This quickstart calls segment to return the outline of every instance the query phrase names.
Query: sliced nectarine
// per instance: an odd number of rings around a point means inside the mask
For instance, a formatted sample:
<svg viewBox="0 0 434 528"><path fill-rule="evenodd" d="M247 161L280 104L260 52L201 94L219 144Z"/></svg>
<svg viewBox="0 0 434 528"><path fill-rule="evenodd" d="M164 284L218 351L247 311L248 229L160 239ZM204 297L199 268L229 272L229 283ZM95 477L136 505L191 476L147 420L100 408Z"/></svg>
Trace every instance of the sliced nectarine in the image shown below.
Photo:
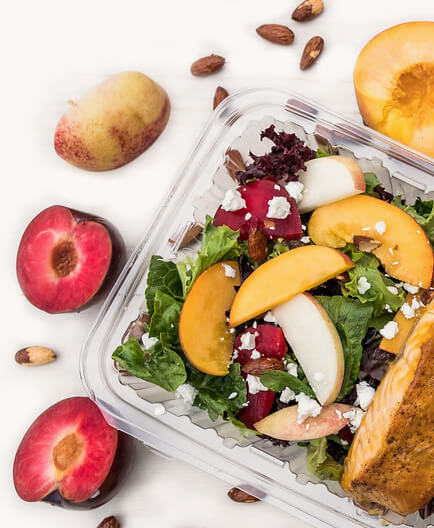
<svg viewBox="0 0 434 528"><path fill-rule="evenodd" d="M336 248L344 247L348 243L352 243L355 236L364 236L382 243L373 252L381 262L389 275L410 284L427 289L431 286L433 270L433 253L429 240L420 225L408 214L394 205L366 195L359 195L342 200L315 210L310 219L308 229L310 237L316 244Z"/></svg>
<svg viewBox="0 0 434 528"><path fill-rule="evenodd" d="M401 309L396 313L393 321L398 324L398 331L394 338L390 339L383 338L380 343L379 348L392 354L398 354L420 317L424 306L421 302L421 298L424 293L419 293L415 294L408 294L405 299L403 306L407 304L410 308L414 306L414 301L415 299L417 308L414 309L414 316L410 318L407 318Z"/></svg>
<svg viewBox="0 0 434 528"><path fill-rule="evenodd" d="M354 266L351 259L342 252L319 246L310 245L291 250L261 265L245 280L234 299L230 314L230 325L234 327L288 300L296 295L314 287L340 274Z"/></svg>
<svg viewBox="0 0 434 528"><path fill-rule="evenodd" d="M362 50L357 60L354 71L354 84L360 112L367 125L430 156L434 156L434 22L409 22L392 27L375 36Z"/></svg>
<svg viewBox="0 0 434 528"><path fill-rule="evenodd" d="M179 334L181 345L186 356L196 368L205 373L220 376L226 375L233 350L233 338L226 321L226 313L230 308L236 293L235 286L240 286L240 275L237 261L230 261L222 263L218 263L210 267L200 275L189 292L182 309L179 324Z"/></svg>

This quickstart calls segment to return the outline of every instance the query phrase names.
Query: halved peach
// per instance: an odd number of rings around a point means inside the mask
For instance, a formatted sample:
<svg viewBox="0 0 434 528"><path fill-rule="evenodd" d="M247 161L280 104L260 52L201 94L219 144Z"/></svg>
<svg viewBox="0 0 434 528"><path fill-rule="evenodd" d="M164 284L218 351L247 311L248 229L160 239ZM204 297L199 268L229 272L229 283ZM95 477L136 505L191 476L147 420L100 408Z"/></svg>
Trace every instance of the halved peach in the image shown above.
<svg viewBox="0 0 434 528"><path fill-rule="evenodd" d="M355 265L350 258L342 252L325 247L310 245L291 250L259 266L243 283L235 297L230 314L230 326L235 327L246 321L259 315L303 292L319 285L351 268Z"/></svg>
<svg viewBox="0 0 434 528"><path fill-rule="evenodd" d="M408 214L394 205L366 195L357 195L316 209L310 218L308 229L310 237L316 244L336 248L344 247L348 243L352 243L355 236L364 236L382 243L373 252L383 265L387 273L396 278L412 285L428 289L431 285L434 264L433 253L429 240L420 225Z"/></svg>
<svg viewBox="0 0 434 528"><path fill-rule="evenodd" d="M200 275L189 292L182 309L179 324L179 335L182 348L186 356L195 367L205 373L218 376L222 376L228 374L228 366L233 350L233 338L226 321L226 313L230 308L236 293L235 287L240 285L240 275L237 261L230 261L222 263L218 263L210 267Z"/></svg>
<svg viewBox="0 0 434 528"><path fill-rule="evenodd" d="M434 158L434 21L404 23L390 28L376 35L362 50L356 62L354 73L354 81L356 96L360 112L367 125Z"/></svg>

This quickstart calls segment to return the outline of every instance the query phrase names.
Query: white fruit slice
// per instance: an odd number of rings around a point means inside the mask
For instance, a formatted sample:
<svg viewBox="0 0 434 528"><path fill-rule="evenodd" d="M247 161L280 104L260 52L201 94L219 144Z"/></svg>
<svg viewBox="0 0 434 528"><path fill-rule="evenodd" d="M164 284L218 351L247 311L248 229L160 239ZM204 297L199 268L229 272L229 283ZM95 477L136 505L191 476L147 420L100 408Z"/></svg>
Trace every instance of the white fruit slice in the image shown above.
<svg viewBox="0 0 434 528"><path fill-rule="evenodd" d="M318 158L306 162L306 170L298 173L300 182L304 184L304 189L301 201L298 204L298 209L300 213L304 213L312 211L318 207L355 195L365 192L365 180L362 171L357 163L350 158L342 156L330 156L326 157Z"/></svg>
<svg viewBox="0 0 434 528"><path fill-rule="evenodd" d="M298 423L297 405L284 408L271 414L254 424L255 429L262 434L278 439L292 441L301 441L323 437L332 434L337 434L339 430L349 423L349 418L345 418L344 414L354 408L352 406L343 404L332 404L322 408L321 413L315 417L305 419L302 423Z"/></svg>
<svg viewBox="0 0 434 528"><path fill-rule="evenodd" d="M344 359L342 345L336 329L326 311L318 301L311 294L303 293L296 296L272 309L272 313L281 327L287 340L298 360L318 400L323 406L335 401L341 387L344 373Z"/></svg>

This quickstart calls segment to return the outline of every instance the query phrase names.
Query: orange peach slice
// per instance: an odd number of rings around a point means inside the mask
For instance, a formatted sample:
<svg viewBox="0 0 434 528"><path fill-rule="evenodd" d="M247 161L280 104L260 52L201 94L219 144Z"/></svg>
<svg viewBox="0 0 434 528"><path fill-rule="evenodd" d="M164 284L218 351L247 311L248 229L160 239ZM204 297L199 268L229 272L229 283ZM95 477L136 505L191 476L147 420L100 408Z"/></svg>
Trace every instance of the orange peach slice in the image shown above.
<svg viewBox="0 0 434 528"><path fill-rule="evenodd" d="M186 299L181 312L179 326L179 335L182 348L186 356L195 367L205 373L217 376L225 376L228 372L228 366L233 350L233 338L226 321L226 313L230 308L236 293L235 286L240 286L240 275L237 261L229 261L215 264L202 273L195 282Z"/></svg>
<svg viewBox="0 0 434 528"><path fill-rule="evenodd" d="M354 84L360 112L367 125L391 137L432 157L434 156L434 21L404 23L390 28L375 36L362 50L357 60L354 71Z"/></svg>
<svg viewBox="0 0 434 528"><path fill-rule="evenodd" d="M336 248L344 247L348 243L352 243L355 236L363 236L381 242L380 246L373 250L389 275L410 284L427 289L431 286L434 260L431 245L425 233L419 224L408 214L394 205L366 195L359 195L342 200L315 210L310 219L308 229L310 237L316 244Z"/></svg>
<svg viewBox="0 0 434 528"><path fill-rule="evenodd" d="M243 283L235 297L230 314L230 326L235 327L250 319L259 315L303 292L312 288L340 274L354 266L352 260L342 252L325 247L310 245L291 250L259 266Z"/></svg>
<svg viewBox="0 0 434 528"><path fill-rule="evenodd" d="M353 409L352 406L344 404L332 404L322 408L321 412L318 416L305 419L302 423L298 423L297 405L284 408L271 414L254 424L255 429L261 433L280 440L297 441L301 441L319 438L332 434L336 434L342 428L349 423L349 419L342 416Z"/></svg>

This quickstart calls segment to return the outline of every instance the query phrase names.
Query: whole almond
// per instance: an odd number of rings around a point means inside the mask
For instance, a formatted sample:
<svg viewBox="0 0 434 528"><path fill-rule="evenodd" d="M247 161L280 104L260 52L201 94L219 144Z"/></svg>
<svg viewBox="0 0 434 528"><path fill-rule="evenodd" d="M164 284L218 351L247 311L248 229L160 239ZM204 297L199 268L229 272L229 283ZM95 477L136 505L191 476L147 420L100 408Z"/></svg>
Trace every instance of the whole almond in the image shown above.
<svg viewBox="0 0 434 528"><path fill-rule="evenodd" d="M231 177L236 181L238 181L236 176L238 172L244 172L246 168L241 154L238 150L234 149L230 149L226 151L225 162L225 166Z"/></svg>
<svg viewBox="0 0 434 528"><path fill-rule="evenodd" d="M259 358L257 359L251 360L245 363L242 368L242 372L248 375L259 376L261 373L272 370L286 370L282 361L276 358Z"/></svg>
<svg viewBox="0 0 434 528"><path fill-rule="evenodd" d="M21 365L26 366L37 366L49 363L56 359L56 354L50 349L45 347L37 346L31 346L19 350L15 355L15 361Z"/></svg>
<svg viewBox="0 0 434 528"><path fill-rule="evenodd" d="M228 497L234 501L236 502L243 503L252 503L260 501L261 500L249 494L238 488L233 487L235 488L231 488L228 492Z"/></svg>
<svg viewBox="0 0 434 528"><path fill-rule="evenodd" d="M321 52L323 48L324 44L324 40L319 36L315 36L310 39L307 43L302 54L300 65L300 69L304 70L310 67L317 58Z"/></svg>
<svg viewBox="0 0 434 528"><path fill-rule="evenodd" d="M213 110L226 98L230 95L229 94L227 90L221 86L218 86L216 89L213 100Z"/></svg>
<svg viewBox="0 0 434 528"><path fill-rule="evenodd" d="M249 255L253 260L257 262L262 263L266 260L268 253L268 240L265 234L259 229L255 228L254 230L250 232L248 239L248 251Z"/></svg>
<svg viewBox="0 0 434 528"><path fill-rule="evenodd" d="M318 15L323 11L324 5L322 0L306 0L299 4L292 14L292 19L301 22L309 20Z"/></svg>
<svg viewBox="0 0 434 528"><path fill-rule="evenodd" d="M277 24L266 24L259 26L256 30L257 34L263 38L271 42L282 45L288 45L292 43L294 39L294 35L293 31L286 26L281 25Z"/></svg>
<svg viewBox="0 0 434 528"><path fill-rule="evenodd" d="M118 520L117 520L115 516L111 516L106 518L99 524L97 528L120 528L120 524Z"/></svg>
<svg viewBox="0 0 434 528"><path fill-rule="evenodd" d="M219 55L211 54L211 55L203 57L195 61L191 66L191 73L196 76L203 76L208 75L217 71L221 69L225 62L225 58Z"/></svg>

